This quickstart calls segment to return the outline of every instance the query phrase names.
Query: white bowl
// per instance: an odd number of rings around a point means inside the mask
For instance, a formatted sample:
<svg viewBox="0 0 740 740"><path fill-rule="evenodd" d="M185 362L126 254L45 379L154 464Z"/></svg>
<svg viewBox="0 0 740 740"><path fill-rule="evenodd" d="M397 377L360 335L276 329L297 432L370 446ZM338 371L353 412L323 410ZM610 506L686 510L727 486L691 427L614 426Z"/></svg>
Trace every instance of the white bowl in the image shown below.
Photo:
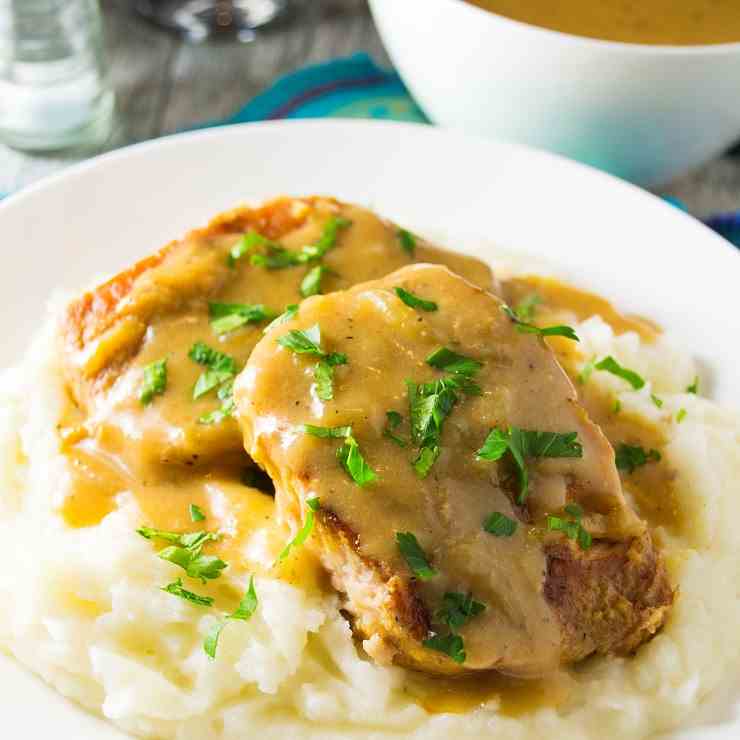
<svg viewBox="0 0 740 740"><path fill-rule="evenodd" d="M434 122L473 133L516 141L561 153L644 185L661 184L715 156L740 136L740 43L697 46L653 46L602 41L548 30L505 18L459 0L369 0L375 21L393 62L423 109Z"/></svg>

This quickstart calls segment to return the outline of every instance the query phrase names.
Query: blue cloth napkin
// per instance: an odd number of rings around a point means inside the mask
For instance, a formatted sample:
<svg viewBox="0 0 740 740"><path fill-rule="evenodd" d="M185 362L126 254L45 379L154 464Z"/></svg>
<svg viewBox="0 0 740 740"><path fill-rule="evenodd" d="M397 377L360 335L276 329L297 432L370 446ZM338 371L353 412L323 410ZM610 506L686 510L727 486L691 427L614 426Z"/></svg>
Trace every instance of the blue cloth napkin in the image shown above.
<svg viewBox="0 0 740 740"><path fill-rule="evenodd" d="M379 67L365 52L307 67L280 78L230 117L204 123L196 128L206 128L237 123L294 118L314 118L331 117L385 119L429 123L395 71ZM704 221L708 226L740 248L740 211L715 215ZM673 198L665 198L678 207L684 208L683 204Z"/></svg>

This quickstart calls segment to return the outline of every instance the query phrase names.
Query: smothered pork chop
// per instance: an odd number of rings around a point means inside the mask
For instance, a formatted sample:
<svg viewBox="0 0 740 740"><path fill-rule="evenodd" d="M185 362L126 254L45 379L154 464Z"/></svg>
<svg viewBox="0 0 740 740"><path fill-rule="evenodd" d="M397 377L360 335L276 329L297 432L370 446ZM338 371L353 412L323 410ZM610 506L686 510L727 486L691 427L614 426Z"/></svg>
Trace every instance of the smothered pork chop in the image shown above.
<svg viewBox="0 0 740 740"><path fill-rule="evenodd" d="M241 208L219 216L205 228L196 230L79 298L69 306L62 332L63 365L68 387L80 413L68 419L72 443L82 439L84 449L131 473L138 481L152 481L158 465L171 463L190 466L243 464L246 458L238 426L232 418L231 384L270 321L311 294L346 288L358 282L375 279L416 260L444 263L485 288L491 288L491 270L478 260L436 249L425 241L362 208L327 198L279 198L257 209Z"/></svg>
<svg viewBox="0 0 740 740"><path fill-rule="evenodd" d="M306 543L318 552L336 587L346 595L346 608L368 652L380 662L391 661L445 675L479 669L494 669L522 676L539 675L593 653L629 653L660 628L674 595L646 525L625 503L611 446L577 401L575 390L541 336L556 335L578 341L569 327L537 328L520 320L500 299L439 266L414 264L375 282L304 301L296 315L273 327L257 345L235 387L235 401L248 452L275 480L279 514L305 533L314 528Z"/></svg>

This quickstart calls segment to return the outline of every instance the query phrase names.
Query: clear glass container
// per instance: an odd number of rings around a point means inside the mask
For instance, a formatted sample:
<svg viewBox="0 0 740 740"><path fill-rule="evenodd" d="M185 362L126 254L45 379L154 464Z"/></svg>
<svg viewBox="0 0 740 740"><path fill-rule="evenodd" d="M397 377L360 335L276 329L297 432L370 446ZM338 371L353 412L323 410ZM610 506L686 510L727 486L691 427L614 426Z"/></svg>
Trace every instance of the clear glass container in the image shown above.
<svg viewBox="0 0 740 740"><path fill-rule="evenodd" d="M255 30L279 20L284 19L290 8L289 0L136 0L135 6L139 13L161 26L177 32L189 39L196 42L212 38L235 38L244 42L251 41L255 36Z"/></svg>
<svg viewBox="0 0 740 740"><path fill-rule="evenodd" d="M114 114L114 95L109 82L104 54L102 23L97 0L0 0L0 140L13 147L33 151L50 151L73 147L98 145L110 135Z"/></svg>

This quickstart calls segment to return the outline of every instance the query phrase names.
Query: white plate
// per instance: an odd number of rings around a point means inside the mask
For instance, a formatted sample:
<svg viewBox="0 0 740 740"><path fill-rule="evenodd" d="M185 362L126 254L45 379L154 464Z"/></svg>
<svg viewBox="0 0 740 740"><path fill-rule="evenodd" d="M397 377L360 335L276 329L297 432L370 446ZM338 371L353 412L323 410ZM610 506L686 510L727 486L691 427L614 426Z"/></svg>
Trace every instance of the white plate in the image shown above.
<svg viewBox="0 0 740 740"><path fill-rule="evenodd" d="M612 298L619 306L655 318L698 356L711 376L711 394L721 402L740 407L740 253L689 216L634 187L583 166L533 150L447 133L430 127L360 121L305 121L243 125L172 137L107 154L30 188L0 204L0 237L5 267L0 273L0 294L4 296L0 366L14 363L43 314L45 301L52 290L78 288L97 274L114 271L235 204L281 194L329 194L366 204L411 228L461 245L484 258L491 244L543 257L560 265L568 278ZM80 712L8 660L0 660L4 737L23 739L51 736L79 740L112 740L121 734ZM691 737L737 738L740 726L725 723ZM718 722L722 707L713 707L710 715Z"/></svg>

